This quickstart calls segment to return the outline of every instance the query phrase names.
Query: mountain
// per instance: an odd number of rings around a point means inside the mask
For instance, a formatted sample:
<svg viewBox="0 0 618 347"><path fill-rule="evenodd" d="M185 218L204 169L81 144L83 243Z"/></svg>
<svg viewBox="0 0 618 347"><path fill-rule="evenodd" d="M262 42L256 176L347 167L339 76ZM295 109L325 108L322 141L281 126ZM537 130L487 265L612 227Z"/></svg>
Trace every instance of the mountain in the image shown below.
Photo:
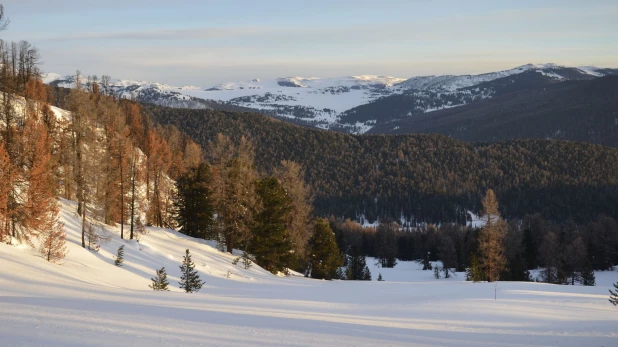
<svg viewBox="0 0 618 347"><path fill-rule="evenodd" d="M306 178L315 195L314 207L317 215L324 216L333 215L371 221L390 219L413 224L431 222L457 221L465 224L469 211L480 213L480 199L489 187L497 192L504 218L521 218L527 214L540 213L548 219L559 221L570 219L580 222L590 221L600 213L618 218L618 149L597 145L567 141L523 140L493 143L470 144L441 135L353 135L296 126L255 113L242 113L205 110L175 109L148 105L143 111L159 124L175 126L205 148L221 132L237 142L243 135L254 143L257 170L267 174L283 160L290 160L301 164L306 171Z"/></svg>
<svg viewBox="0 0 618 347"><path fill-rule="evenodd" d="M496 92L494 97L459 107L421 114L405 119L399 119L378 125L370 130L371 133L403 134L410 133L437 133L447 135L461 140L474 142L483 141L496 141L520 138L534 138L563 139L601 144L618 148L618 76L607 76L585 80L571 80L560 83L536 83L524 88L516 88L518 82L497 85L500 79L489 83L494 85L480 84L477 88L492 88Z"/></svg>
<svg viewBox="0 0 618 347"><path fill-rule="evenodd" d="M260 112L276 118L297 124L349 133L365 133L380 125L396 120L404 119L439 110L470 104L506 93L513 90L573 80L587 80L618 73L618 69L602 69L594 67L573 68L549 64L534 65L528 64L513 69L477 75L455 75L414 77L407 79L385 76L364 75L335 78L313 78L291 77L266 80L254 79L249 81L222 83L215 86L203 88L192 86L176 87L165 84L140 81L112 79L102 84L107 91L127 98L131 97L141 102L177 108L205 109ZM44 82L53 86L70 87L75 85L74 77L65 77L55 74L45 74Z"/></svg>

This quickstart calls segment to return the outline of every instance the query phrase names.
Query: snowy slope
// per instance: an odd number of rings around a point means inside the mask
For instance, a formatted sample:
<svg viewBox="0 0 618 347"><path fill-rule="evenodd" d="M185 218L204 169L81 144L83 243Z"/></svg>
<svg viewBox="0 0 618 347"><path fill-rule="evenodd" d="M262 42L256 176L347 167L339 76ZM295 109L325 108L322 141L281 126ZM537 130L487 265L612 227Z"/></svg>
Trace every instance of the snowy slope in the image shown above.
<svg viewBox="0 0 618 347"><path fill-rule="evenodd" d="M488 97L487 93L476 94L471 87L498 79L533 71L558 81L574 79L602 77L608 70L589 67L570 68L553 64L528 64L513 69L476 75L454 75L413 77L408 79L386 76L364 75L333 78L299 77L290 77L265 80L255 79L247 81L229 82L203 88L192 86L176 87L165 84L142 81L111 79L109 88L114 94L164 106L203 109L207 108L224 109L229 106L257 110L279 118L292 120L321 128L345 130L352 132L364 132L369 130L375 122L379 122L380 114L375 114L372 119L374 123L362 121L358 124L342 120L346 112L384 97L414 92L421 98L429 101L419 106L420 113L461 105L449 103L455 92L471 100L482 99ZM74 78L70 76L65 77L52 73L42 76L45 83L66 87L74 86Z"/></svg>
<svg viewBox="0 0 618 347"><path fill-rule="evenodd" d="M97 253L80 248L79 220L72 202L62 201L61 218L67 230L70 252L61 265L47 263L35 252L23 247L0 244L0 333L2 346L127 346L195 346L199 345L254 346L337 346L344 345L367 346L519 346L523 345L548 346L618 346L618 310L607 302L608 282L618 279L618 274L608 272L598 276L599 287L561 286L532 283L499 283L495 302L493 284L463 282L463 275L446 280L434 280L430 271L420 271L416 263L401 262L395 269L378 269L371 264L374 279L381 272L386 282L320 281L297 277L277 277L255 266L248 270L232 265L233 256L217 251L211 243L188 238L173 231L153 228L139 242L122 240L118 236L118 228L105 228L113 239ZM187 294L177 290L178 266L186 248L190 249L199 272L206 284L199 293ZM155 269L162 266L168 269L172 292L153 292L147 287ZM113 256L120 245L125 245L125 261L122 269L113 266ZM230 279L226 277L228 269L234 272Z"/></svg>

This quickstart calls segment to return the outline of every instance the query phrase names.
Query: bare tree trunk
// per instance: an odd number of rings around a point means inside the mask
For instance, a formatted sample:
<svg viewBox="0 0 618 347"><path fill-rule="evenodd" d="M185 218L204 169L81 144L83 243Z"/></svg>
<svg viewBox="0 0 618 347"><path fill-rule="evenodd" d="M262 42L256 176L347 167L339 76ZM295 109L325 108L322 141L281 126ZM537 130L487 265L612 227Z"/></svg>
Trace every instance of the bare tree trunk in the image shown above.
<svg viewBox="0 0 618 347"><path fill-rule="evenodd" d="M82 247L85 248L86 248L85 241L85 236L86 218L86 206L85 202L86 201L82 202L83 206L82 211Z"/></svg>
<svg viewBox="0 0 618 347"><path fill-rule="evenodd" d="M121 146L120 153L120 187L121 209L121 218L120 222L121 234L121 239L123 239L124 233L124 215L125 211L124 200L124 186L123 165L123 157L122 153L123 149ZM131 237L132 239L132 234Z"/></svg>
<svg viewBox="0 0 618 347"><path fill-rule="evenodd" d="M132 171L131 176L132 174L131 183L131 205L130 210L131 208L130 229L130 239L133 239L134 235L134 227L135 205L135 201L136 169L136 165L135 150L133 150L132 159Z"/></svg>

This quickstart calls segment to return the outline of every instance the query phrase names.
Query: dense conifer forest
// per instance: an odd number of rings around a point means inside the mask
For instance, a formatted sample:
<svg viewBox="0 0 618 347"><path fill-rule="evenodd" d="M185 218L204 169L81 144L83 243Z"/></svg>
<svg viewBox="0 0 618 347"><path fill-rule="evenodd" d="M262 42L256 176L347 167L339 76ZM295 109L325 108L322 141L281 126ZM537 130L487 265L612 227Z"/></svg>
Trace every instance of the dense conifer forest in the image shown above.
<svg viewBox="0 0 618 347"><path fill-rule="evenodd" d="M255 148L255 160L258 171L269 172L283 159L300 163L306 169L306 178L314 192L316 214L356 219L363 215L369 222L377 219L401 221L403 217L414 225L429 222L455 222L466 224L468 210L478 214L481 210L481 198L487 189L495 189L503 216L508 219L522 218L529 214L539 213L548 220L557 222L572 220L577 223L586 223L595 220L599 214L618 218L618 150L600 145L554 140L519 140L491 143L466 143L440 135L348 135L299 127L256 114L167 108L145 105L145 112L157 123L174 125L186 133L199 144L206 147L220 132L237 142L242 135L253 141Z"/></svg>

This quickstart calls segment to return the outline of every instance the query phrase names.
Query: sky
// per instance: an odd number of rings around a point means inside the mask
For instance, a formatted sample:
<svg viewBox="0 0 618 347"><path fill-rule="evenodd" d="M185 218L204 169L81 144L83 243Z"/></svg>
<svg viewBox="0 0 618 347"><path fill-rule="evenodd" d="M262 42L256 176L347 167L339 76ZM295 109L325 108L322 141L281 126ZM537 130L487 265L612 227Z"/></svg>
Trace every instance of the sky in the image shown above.
<svg viewBox="0 0 618 347"><path fill-rule="evenodd" d="M12 20L7 30L0 33L0 39L12 41L27 40L38 48L42 57L41 71L70 74L79 69L86 75L109 75L116 78L156 81L173 85L192 85L207 87L223 82L294 76L313 77L332 77L354 75L385 75L405 78L422 75L447 74L473 74L512 68L528 63L554 63L571 66L618 67L618 0L499 1L455 0L430 1L426 0L309 0L228 0L224 1L156 0L4 0L5 14Z"/></svg>

